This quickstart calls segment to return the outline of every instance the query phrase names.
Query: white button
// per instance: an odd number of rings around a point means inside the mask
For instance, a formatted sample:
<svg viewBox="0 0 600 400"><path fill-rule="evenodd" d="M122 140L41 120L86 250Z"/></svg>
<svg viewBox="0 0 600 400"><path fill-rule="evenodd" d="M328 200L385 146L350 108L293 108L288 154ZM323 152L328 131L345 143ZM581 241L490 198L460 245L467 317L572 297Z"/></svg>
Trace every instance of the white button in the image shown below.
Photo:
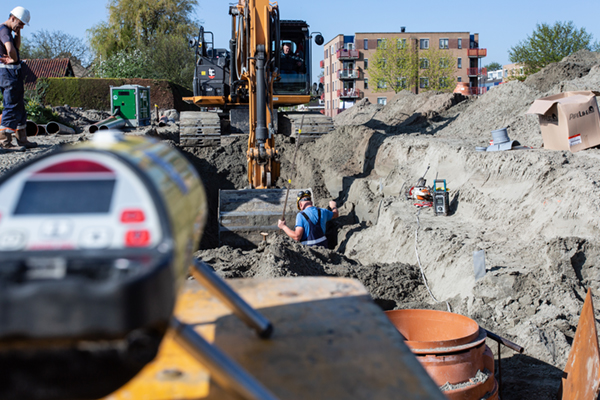
<svg viewBox="0 0 600 400"><path fill-rule="evenodd" d="M85 228L80 237L79 241L79 245L84 248L96 249L108 247L110 243L112 236L110 228L102 227Z"/></svg>
<svg viewBox="0 0 600 400"><path fill-rule="evenodd" d="M18 250L22 249L25 245L26 237L25 233L17 231L10 231L0 235L0 250L5 251L11 251Z"/></svg>
<svg viewBox="0 0 600 400"><path fill-rule="evenodd" d="M56 239L65 238L69 236L72 231L72 223L67 220L47 220L42 223L41 228L41 232L44 237L49 238Z"/></svg>

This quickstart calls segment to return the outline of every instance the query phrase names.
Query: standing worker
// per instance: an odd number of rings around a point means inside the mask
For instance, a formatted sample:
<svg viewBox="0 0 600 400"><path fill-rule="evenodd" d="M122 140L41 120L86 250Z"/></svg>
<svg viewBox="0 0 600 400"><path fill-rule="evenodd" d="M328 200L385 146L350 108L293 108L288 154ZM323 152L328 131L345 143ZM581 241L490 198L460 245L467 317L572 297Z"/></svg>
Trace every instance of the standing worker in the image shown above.
<svg viewBox="0 0 600 400"><path fill-rule="evenodd" d="M295 230L292 230L286 225L285 220L278 220L278 227L284 231L288 236L296 241L300 241L302 244L310 246L320 246L327 247L328 245L325 234L327 222L339 216L336 203L334 200L329 202L329 209L324 209L313 206L310 191L300 191L297 197L297 207L300 212L296 217L296 221Z"/></svg>
<svg viewBox="0 0 600 400"><path fill-rule="evenodd" d="M21 30L25 25L29 25L30 17L30 12L25 8L18 6L12 10L7 21L0 25L0 61L0 88L2 92L4 109L0 129L0 148L11 150L22 151L28 148L37 147L37 143L29 142L26 135L27 115L24 102L24 84L19 51L21 44ZM12 134L15 134L18 146L12 144Z"/></svg>

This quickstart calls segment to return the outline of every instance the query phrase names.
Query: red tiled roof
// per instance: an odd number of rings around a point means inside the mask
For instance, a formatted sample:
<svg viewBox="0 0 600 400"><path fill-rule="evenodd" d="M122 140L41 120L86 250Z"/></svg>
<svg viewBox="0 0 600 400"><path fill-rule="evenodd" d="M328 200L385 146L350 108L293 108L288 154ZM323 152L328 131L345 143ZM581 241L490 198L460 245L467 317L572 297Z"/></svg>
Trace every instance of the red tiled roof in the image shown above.
<svg viewBox="0 0 600 400"><path fill-rule="evenodd" d="M64 77L74 76L73 70L69 58L64 58L62 59L32 59L24 60L22 65L24 77L25 89L28 90L35 89L37 78Z"/></svg>

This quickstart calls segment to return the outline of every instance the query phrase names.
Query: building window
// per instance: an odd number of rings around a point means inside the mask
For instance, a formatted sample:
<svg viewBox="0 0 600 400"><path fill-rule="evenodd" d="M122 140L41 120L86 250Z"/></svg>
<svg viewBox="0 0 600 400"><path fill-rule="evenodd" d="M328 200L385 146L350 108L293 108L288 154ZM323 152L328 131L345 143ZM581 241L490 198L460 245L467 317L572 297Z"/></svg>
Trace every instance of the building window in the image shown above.
<svg viewBox="0 0 600 400"><path fill-rule="evenodd" d="M428 69L429 67L429 60L426 58L420 58L420 68L423 69Z"/></svg>
<svg viewBox="0 0 600 400"><path fill-rule="evenodd" d="M367 70L368 68L368 60L366 57L364 60L364 69Z"/></svg>
<svg viewBox="0 0 600 400"><path fill-rule="evenodd" d="M367 90L369 88L368 83L368 79L365 78L364 81L364 89Z"/></svg>
<svg viewBox="0 0 600 400"><path fill-rule="evenodd" d="M439 48L442 49L448 49L449 47L449 40L447 39L439 39Z"/></svg>
<svg viewBox="0 0 600 400"><path fill-rule="evenodd" d="M377 84L377 88L382 89L388 88L387 87L387 83L383 80L378 80Z"/></svg>
<svg viewBox="0 0 600 400"><path fill-rule="evenodd" d="M429 49L429 39L420 39L420 49Z"/></svg>
<svg viewBox="0 0 600 400"><path fill-rule="evenodd" d="M457 60L457 68L460 68L458 69L462 68L462 58L459 57Z"/></svg>
<svg viewBox="0 0 600 400"><path fill-rule="evenodd" d="M325 49L325 57L327 60L328 56L328 49Z"/></svg>
<svg viewBox="0 0 600 400"><path fill-rule="evenodd" d="M427 77L421 77L419 80L419 87L422 88L427 88L429 85L429 81Z"/></svg>
<svg viewBox="0 0 600 400"><path fill-rule="evenodd" d="M398 49L402 49L406 47L406 39L398 39L397 43L397 47Z"/></svg>
<svg viewBox="0 0 600 400"><path fill-rule="evenodd" d="M457 82L462 82L462 77L458 76L460 77L457 77Z"/></svg>
<svg viewBox="0 0 600 400"><path fill-rule="evenodd" d="M377 39L377 48L381 48L384 42L384 39Z"/></svg>
<svg viewBox="0 0 600 400"><path fill-rule="evenodd" d="M449 62L447 58L440 58L439 63L440 68L447 68L449 66Z"/></svg>
<svg viewBox="0 0 600 400"><path fill-rule="evenodd" d="M458 49L462 49L462 39L460 38L458 38L458 44L457 42Z"/></svg>
<svg viewBox="0 0 600 400"><path fill-rule="evenodd" d="M377 104L384 105L388 104L387 103L387 98L385 97L378 97L377 100Z"/></svg>
<svg viewBox="0 0 600 400"><path fill-rule="evenodd" d="M329 83L327 83L326 86L326 92L329 93L330 92L329 87Z"/></svg>
<svg viewBox="0 0 600 400"><path fill-rule="evenodd" d="M407 82L406 78L398 78L398 84L399 88L404 89L408 88L407 87Z"/></svg>
<svg viewBox="0 0 600 400"><path fill-rule="evenodd" d="M446 77L442 77L440 78L439 79L439 86L442 88L446 88L450 86L450 79L449 79Z"/></svg>
<svg viewBox="0 0 600 400"><path fill-rule="evenodd" d="M327 67L326 65L326 70L325 75L329 75L328 65Z"/></svg>
<svg viewBox="0 0 600 400"><path fill-rule="evenodd" d="M327 104L326 108L329 109L330 108L330 104L329 100L327 100Z"/></svg>
<svg viewBox="0 0 600 400"><path fill-rule="evenodd" d="M363 48L364 46L364 50L368 50L368 39L364 39L363 44L364 42Z"/></svg>

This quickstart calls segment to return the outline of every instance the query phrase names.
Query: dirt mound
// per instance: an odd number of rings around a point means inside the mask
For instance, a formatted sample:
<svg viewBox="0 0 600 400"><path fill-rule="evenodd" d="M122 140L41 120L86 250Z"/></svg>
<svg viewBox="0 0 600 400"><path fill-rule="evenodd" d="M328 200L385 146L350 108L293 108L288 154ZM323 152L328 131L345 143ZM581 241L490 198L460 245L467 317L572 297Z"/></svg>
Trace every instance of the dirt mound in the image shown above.
<svg viewBox="0 0 600 400"><path fill-rule="evenodd" d="M369 104L368 98L361 100L354 106L335 117L334 122L336 126L362 125L389 133L396 132L415 132L425 129L430 121L435 121L450 108L467 99L463 94L449 93L426 92L422 94L416 95L408 91L401 91L393 97L386 106Z"/></svg>
<svg viewBox="0 0 600 400"><path fill-rule="evenodd" d="M58 107L53 107L52 110L57 113L62 123L75 129L77 133L83 133L89 125L92 125L109 117L111 114L105 111L93 110L83 110L85 109L66 106L60 106Z"/></svg>
<svg viewBox="0 0 600 400"><path fill-rule="evenodd" d="M525 84L540 92L548 92L552 90L554 86L564 82L583 77L589 73L593 66L600 64L600 53L582 50L564 58L561 62L550 64L537 73L530 76L524 81Z"/></svg>
<svg viewBox="0 0 600 400"><path fill-rule="evenodd" d="M363 265L337 252L322 248L314 248L303 246L282 235L274 235L269 238L267 243L255 250L245 251L224 246L214 250L199 251L196 255L211 266L222 276L226 278L259 277L323 276L347 277L360 280L371 293L376 302L387 309L391 309L400 304L411 304L415 306L424 306L427 294L419 278L418 269L411 265L400 263Z"/></svg>
<svg viewBox="0 0 600 400"><path fill-rule="evenodd" d="M294 188L312 187L317 205L324 207L331 198L339 202L341 217L330 224L333 249L317 249L301 246L280 234L270 234L267 243L250 252L218 245L218 224L216 220L219 189L240 189L247 186L245 138L232 140L215 149L188 149L184 153L199 171L208 193L211 219L197 255L224 277L339 276L360 279L383 309L418 308L448 309L473 318L482 326L525 347L525 355L514 355L504 348L502 365L503 399L541 398L554 399L573 339L587 287L600 294L600 178L600 150L595 148L575 153L543 150L538 117L524 114L536 98L567 90L597 89L600 85L600 59L597 53L579 52L529 78L524 83L512 82L496 87L481 97L465 99L462 95L433 93L413 94L402 91L384 107L363 100L335 118L336 130L313 142L300 144L294 171L291 167L296 145L289 137L276 138L281 160L280 188L290 178ZM434 216L430 208L419 209L403 195L429 167L427 184L435 178L445 179L450 192L450 216ZM490 141L492 130L506 127L510 137L533 149L490 153L475 151ZM50 150L62 142L80 140L86 136L40 138L41 147L25 155L3 154L2 170L26 159L28 155ZM473 253L484 250L486 273L482 279L475 280Z"/></svg>

